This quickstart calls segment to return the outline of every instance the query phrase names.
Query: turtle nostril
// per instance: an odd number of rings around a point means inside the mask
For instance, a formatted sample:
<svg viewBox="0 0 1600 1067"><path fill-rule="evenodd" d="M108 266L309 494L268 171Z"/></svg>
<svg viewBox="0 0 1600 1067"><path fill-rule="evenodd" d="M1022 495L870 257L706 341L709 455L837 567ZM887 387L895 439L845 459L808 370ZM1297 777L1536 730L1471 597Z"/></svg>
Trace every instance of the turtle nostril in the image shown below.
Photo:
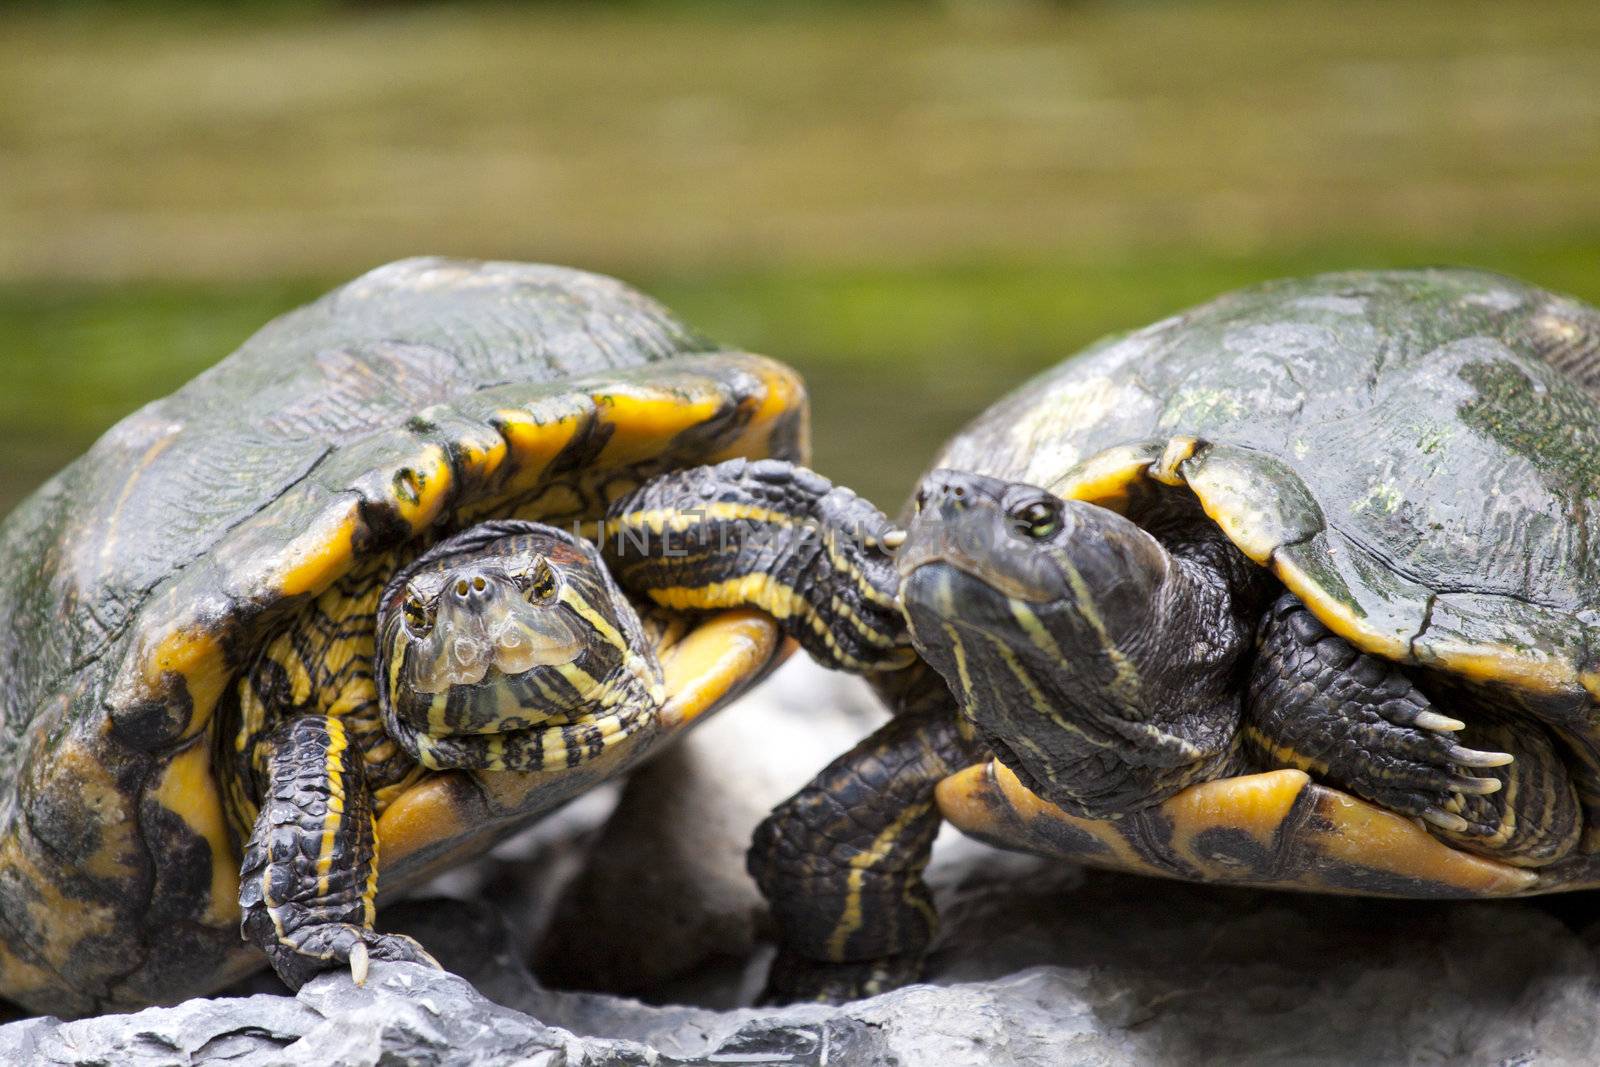
<svg viewBox="0 0 1600 1067"><path fill-rule="evenodd" d="M456 596L460 598L464 598L468 595L469 587L468 583L464 578L456 582L455 591Z"/></svg>
<svg viewBox="0 0 1600 1067"><path fill-rule="evenodd" d="M482 592L486 587L486 582L482 576L476 576L472 582L472 587L475 591Z"/></svg>

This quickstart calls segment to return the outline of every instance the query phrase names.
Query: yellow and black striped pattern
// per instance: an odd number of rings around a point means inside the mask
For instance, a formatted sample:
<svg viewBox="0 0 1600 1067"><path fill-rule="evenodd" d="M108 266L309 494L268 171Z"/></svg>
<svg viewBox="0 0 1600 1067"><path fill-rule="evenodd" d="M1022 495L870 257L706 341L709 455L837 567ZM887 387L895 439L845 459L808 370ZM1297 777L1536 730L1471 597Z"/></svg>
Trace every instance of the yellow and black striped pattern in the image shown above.
<svg viewBox="0 0 1600 1067"><path fill-rule="evenodd" d="M389 576L425 546L484 519L511 517L594 523L613 499L662 471L745 456L803 460L808 437L805 387L790 369L755 355L717 351L654 302L609 279L550 267L419 259L381 269L270 325L201 379L129 418L7 524L14 562L40 579L0 590L10 607L1 719L13 743L0 843L0 997L69 1016L203 995L260 965L260 951L239 941L240 848L251 827L256 746L286 717L297 721L336 711L384 810L381 885L392 891L485 847L541 813L633 765L659 743L766 671L779 653L776 627L748 617L698 626L665 694L671 726L614 746L581 769L546 773L417 771L400 777L368 710L365 650L351 647L345 628L371 612L371 585L339 590L346 578L369 567ZM282 678L296 677L302 705L243 710L261 694L238 689L269 643Z"/></svg>
<svg viewBox="0 0 1600 1067"><path fill-rule="evenodd" d="M935 786L980 749L944 694L936 709L900 714L824 770L805 788L776 808L757 829L748 858L748 868L768 900L781 934L781 956L770 974L768 995L772 998L837 1000L871 994L915 979L939 921L922 876L941 820L934 802Z"/></svg>
<svg viewBox="0 0 1600 1067"><path fill-rule="evenodd" d="M245 849L241 873L242 931L246 938L263 947L281 976L296 987L324 966L367 955L424 961L429 957L407 939L373 933L378 875L376 821L363 775L362 759L338 718L307 716L286 722L263 741L271 790L264 798L256 828Z"/></svg>
<svg viewBox="0 0 1600 1067"><path fill-rule="evenodd" d="M386 730L426 768L529 772L569 769L599 758L609 747L651 735L666 696L662 669L635 611L611 578L593 545L554 527L518 522L486 523L433 549L405 570L383 594L377 667L383 682L382 701ZM519 663L517 673L489 667L473 682L456 677L463 653L448 630L483 626L473 646L486 656L500 655L487 635L502 631L524 657L542 640L554 640L557 654L550 662ZM415 633L408 613L417 613L428 632ZM437 681L440 670L453 681Z"/></svg>
<svg viewBox="0 0 1600 1067"><path fill-rule="evenodd" d="M384 559L347 574L310 604L305 612L267 644L252 667L236 684L237 722L220 759L235 831L241 841L248 837L258 809L253 782L266 781L271 749L264 740L289 717L315 714L337 720L353 751L362 759L365 782L372 791L375 812L380 815L390 800L414 781L418 772L414 762L385 731L378 702L374 663L377 604L392 563Z"/></svg>
<svg viewBox="0 0 1600 1067"><path fill-rule="evenodd" d="M602 531L602 546L622 585L672 609L695 610L756 606L772 615L810 653L825 664L857 672L902 669L914 659L896 598L898 579L885 539L893 540L894 528L872 504L802 468L778 461L735 462L677 472L655 480L612 505Z"/></svg>

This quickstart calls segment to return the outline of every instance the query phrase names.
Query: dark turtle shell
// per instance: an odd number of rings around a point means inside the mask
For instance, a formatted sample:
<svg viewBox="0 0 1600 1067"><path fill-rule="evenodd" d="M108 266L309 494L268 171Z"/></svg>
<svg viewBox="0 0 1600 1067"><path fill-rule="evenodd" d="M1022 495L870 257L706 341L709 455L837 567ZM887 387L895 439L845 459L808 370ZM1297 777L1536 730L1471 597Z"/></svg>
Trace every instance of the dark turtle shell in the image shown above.
<svg viewBox="0 0 1600 1067"><path fill-rule="evenodd" d="M1589 536L1590 517L1600 512L1600 311L1504 277L1472 270L1331 274L1250 288L1092 349L1032 381L985 413L947 447L935 464L1031 482L1072 497L1114 504L1144 477L1193 489L1214 520L1248 556L1268 566L1330 627L1369 652L1510 685L1585 708L1600 689L1600 540Z"/></svg>
<svg viewBox="0 0 1600 1067"><path fill-rule="evenodd" d="M757 356L720 351L647 298L611 279L555 267L417 259L382 267L267 325L236 352L177 392L127 417L0 525L0 761L7 783L0 812L0 996L61 1012L172 999L210 986L257 961L239 950L236 853L213 772L210 724L223 692L275 625L353 569L493 515L568 524L597 519L616 495L661 470L737 456L805 458L805 390L788 368ZM434 775L394 802L380 827L384 884L392 888L497 834L591 780ZM770 624L729 615L665 666L680 722L713 706L770 664L777 641Z"/></svg>
<svg viewBox="0 0 1600 1067"><path fill-rule="evenodd" d="M1541 719L1566 741L1575 774L1594 783L1600 754L1600 545L1590 530L1600 502L1600 310L1505 277L1479 271L1441 270L1329 274L1248 288L1128 335L1107 339L1028 383L987 411L949 444L933 464L1038 484L1064 496L1121 508L1133 494L1185 486L1244 554L1270 568L1328 627L1367 651L1443 675ZM995 842L1138 871L1321 890L1445 896L1500 895L1596 884L1600 877L1594 829L1579 855L1536 874L1454 850L1407 820L1286 770L1204 783L1151 810L1164 839L1149 852L1114 823L1072 818L1033 796L1002 766L973 767L940 786L941 809L956 825Z"/></svg>

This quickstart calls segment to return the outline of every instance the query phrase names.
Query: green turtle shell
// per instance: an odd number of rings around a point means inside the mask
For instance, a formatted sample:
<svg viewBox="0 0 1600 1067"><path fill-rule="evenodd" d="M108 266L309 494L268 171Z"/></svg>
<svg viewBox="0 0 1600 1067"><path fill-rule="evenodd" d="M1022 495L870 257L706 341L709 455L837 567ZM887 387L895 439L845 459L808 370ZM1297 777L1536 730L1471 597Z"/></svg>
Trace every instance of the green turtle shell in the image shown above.
<svg viewBox="0 0 1600 1067"><path fill-rule="evenodd" d="M1600 541L1589 530L1600 509L1600 311L1502 276L1463 269L1336 274L1270 283L1232 294L1131 334L1105 341L1030 382L983 414L948 446L934 464L1036 483L1066 496L1115 504L1144 478L1188 487L1245 554L1270 567L1328 626L1368 651L1534 694L1551 713L1587 719L1600 679Z"/></svg>
<svg viewBox="0 0 1600 1067"><path fill-rule="evenodd" d="M789 369L758 356L720 351L653 302L612 279L555 267L417 259L385 266L266 326L232 355L178 391L130 415L0 524L0 996L63 1014L188 996L258 962L239 952L236 855L212 767L210 724L224 692L272 628L351 570L493 515L566 523L597 519L610 499L660 470L741 455L805 459L804 388ZM395 803L394 847L383 852L385 881L448 858L428 849L529 810L533 778L488 788L434 776L412 804ZM751 655L696 698L713 702L767 662ZM555 803L587 780L573 786L534 798Z"/></svg>

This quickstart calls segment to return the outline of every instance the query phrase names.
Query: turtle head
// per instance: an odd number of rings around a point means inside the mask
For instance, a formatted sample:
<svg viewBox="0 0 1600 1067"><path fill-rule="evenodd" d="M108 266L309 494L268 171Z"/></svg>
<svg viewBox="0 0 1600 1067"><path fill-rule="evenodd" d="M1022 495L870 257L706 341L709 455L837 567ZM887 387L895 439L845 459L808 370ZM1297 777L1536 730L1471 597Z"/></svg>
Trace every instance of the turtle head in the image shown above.
<svg viewBox="0 0 1600 1067"><path fill-rule="evenodd" d="M1134 522L1106 508L1058 497L1040 487L942 469L926 477L917 495L917 510L896 560L902 576L900 598L918 651L940 672L988 744L1035 791L1078 812L1104 815L1152 802L1157 778L1175 779L1213 754L1211 718L1191 723L1192 703L1174 695L1190 657L1173 652L1177 644L1194 642L1190 579L1162 543Z"/></svg>
<svg viewBox="0 0 1600 1067"><path fill-rule="evenodd" d="M377 626L380 700L390 731L427 766L442 763L442 753L471 748L470 738L519 734L589 721L633 694L625 682L638 674L639 622L590 543L563 531L536 523L507 521L482 524L441 542L399 573L383 591Z"/></svg>

